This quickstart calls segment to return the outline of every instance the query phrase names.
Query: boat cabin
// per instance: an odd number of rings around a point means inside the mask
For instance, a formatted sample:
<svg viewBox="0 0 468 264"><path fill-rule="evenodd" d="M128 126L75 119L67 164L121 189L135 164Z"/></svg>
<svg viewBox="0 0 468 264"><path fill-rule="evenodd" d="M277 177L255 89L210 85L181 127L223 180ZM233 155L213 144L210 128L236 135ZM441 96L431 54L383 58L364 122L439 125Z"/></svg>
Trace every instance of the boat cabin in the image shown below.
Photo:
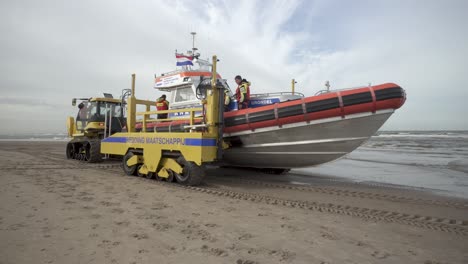
<svg viewBox="0 0 468 264"><path fill-rule="evenodd" d="M192 58L189 65L183 65L180 69L159 75L155 75L155 83L154 88L167 93L167 99L170 103L170 109L196 108L201 106L201 101L196 94L196 89L200 83L205 78L210 78L211 74L210 69L211 65L209 61L198 58L199 54L193 56L189 55L178 55L187 58ZM273 93L251 94L250 97L249 107L254 108L286 101L296 100L304 97L302 93L282 92ZM226 79L222 79L219 73L217 77L224 87L231 99L228 107L228 111L233 111L238 110L235 95L229 86ZM170 118L180 117L188 115L190 113L179 112L169 114ZM193 64L197 65L198 67L194 66Z"/></svg>

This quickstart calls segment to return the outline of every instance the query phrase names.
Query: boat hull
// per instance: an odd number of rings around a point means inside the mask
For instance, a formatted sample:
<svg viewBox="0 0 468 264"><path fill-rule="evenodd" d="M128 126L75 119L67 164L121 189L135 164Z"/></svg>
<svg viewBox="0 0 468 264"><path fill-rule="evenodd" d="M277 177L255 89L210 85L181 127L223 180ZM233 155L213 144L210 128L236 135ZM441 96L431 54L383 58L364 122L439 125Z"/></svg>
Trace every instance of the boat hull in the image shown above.
<svg viewBox="0 0 468 264"><path fill-rule="evenodd" d="M233 142L233 146L225 151L223 158L225 165L261 168L294 168L318 165L335 160L349 153L361 145L377 131L393 113L394 109L378 110L375 114L370 112L350 115L343 117L336 117L313 121L291 124L280 127L261 129L225 135L225 140Z"/></svg>
<svg viewBox="0 0 468 264"><path fill-rule="evenodd" d="M229 146L224 152L223 158L219 162L231 166L263 168L278 168L285 169L312 166L321 164L335 160L351 152L365 142L381 127L394 111L402 106L406 99L406 93L401 87L393 83L386 83L379 85L340 90L303 98L234 111L224 112L224 120L223 139ZM187 120L173 120L148 125L147 130L151 129L157 132L179 132L186 131L190 127Z"/></svg>

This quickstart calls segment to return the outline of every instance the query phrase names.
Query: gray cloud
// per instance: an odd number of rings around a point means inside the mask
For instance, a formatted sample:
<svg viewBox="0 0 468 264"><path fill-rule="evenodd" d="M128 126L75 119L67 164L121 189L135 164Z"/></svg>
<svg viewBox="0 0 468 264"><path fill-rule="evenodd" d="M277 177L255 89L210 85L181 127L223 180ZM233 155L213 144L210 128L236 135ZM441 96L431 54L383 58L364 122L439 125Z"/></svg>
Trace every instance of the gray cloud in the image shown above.
<svg viewBox="0 0 468 264"><path fill-rule="evenodd" d="M468 40L463 28L468 22L462 11L467 9L464 1L403 2L353 3L351 7L341 2L321 1L306 2L286 1L265 2L257 1L216 1L203 3L187 1L77 1L73 2L53 1L3 1L0 5L0 31L3 37L0 43L0 110L10 122L17 122L9 116L25 118L29 116L41 117L26 125L22 122L0 129L0 133L27 132L33 127L46 132L65 131L65 116L77 114L70 103L72 97L90 97L106 92L117 94L130 85L130 73L137 72L137 96L146 99L156 99L160 93L152 88L154 74L175 69L174 49L183 50L191 47L189 31L197 30L197 45L205 58L217 53L220 58L220 73L231 82L233 75L242 74L252 81L254 93L289 89L290 78L296 78L301 92L310 95L321 89L325 80L330 80L335 89L371 83L396 82L408 90L408 103L394 115L384 129L468 129L468 122L463 113L468 113L467 92L464 86L468 81L465 71L468 54Z"/></svg>

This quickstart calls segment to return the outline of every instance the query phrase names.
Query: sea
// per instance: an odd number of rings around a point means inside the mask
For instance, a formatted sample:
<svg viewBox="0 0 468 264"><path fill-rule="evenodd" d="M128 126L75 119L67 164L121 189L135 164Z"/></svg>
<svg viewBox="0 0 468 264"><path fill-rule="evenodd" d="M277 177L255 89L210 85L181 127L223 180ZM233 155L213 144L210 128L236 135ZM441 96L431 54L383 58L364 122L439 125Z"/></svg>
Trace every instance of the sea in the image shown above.
<svg viewBox="0 0 468 264"><path fill-rule="evenodd" d="M291 171L302 175L319 176L347 179L357 182L374 183L383 183L388 185L403 186L419 189L426 189L442 195L463 198L468 198L468 131L380 131L360 147L341 159L315 167L296 169Z"/></svg>
<svg viewBox="0 0 468 264"><path fill-rule="evenodd" d="M314 167L291 170L291 173L303 176L321 176L339 180L343 179L361 183L373 183L428 190L446 196L459 197L468 199L468 131L379 131L363 145L341 159ZM49 141L64 142L68 140L67 134L56 134L0 135L0 141Z"/></svg>

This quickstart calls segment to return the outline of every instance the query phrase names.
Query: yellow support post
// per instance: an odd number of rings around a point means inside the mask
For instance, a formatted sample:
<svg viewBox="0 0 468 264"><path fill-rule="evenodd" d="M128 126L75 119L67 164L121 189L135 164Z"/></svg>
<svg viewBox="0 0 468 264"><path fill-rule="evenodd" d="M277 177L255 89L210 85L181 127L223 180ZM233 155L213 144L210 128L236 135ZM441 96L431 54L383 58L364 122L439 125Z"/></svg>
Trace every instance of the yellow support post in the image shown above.
<svg viewBox="0 0 468 264"><path fill-rule="evenodd" d="M127 128L128 132L135 132L135 127L136 117L135 112L136 114L136 100L137 100L135 96L135 81L136 75L132 73L132 80L131 95L128 100L127 124Z"/></svg>
<svg viewBox="0 0 468 264"><path fill-rule="evenodd" d="M146 132L146 125L147 117L146 119L147 115L145 114L143 115L142 126L142 132Z"/></svg>
<svg viewBox="0 0 468 264"><path fill-rule="evenodd" d="M213 136L217 136L218 130L217 128L219 124L217 124L219 117L219 106L218 108L219 90L216 86L217 82L217 57L215 54L212 59L213 59L212 68L212 72L211 89L207 93L207 113L206 113L208 129L208 133Z"/></svg>
<svg viewBox="0 0 468 264"><path fill-rule="evenodd" d="M294 80L296 79L292 79L291 84L292 90L292 94L296 93L295 92L295 84L298 83Z"/></svg>
<svg viewBox="0 0 468 264"><path fill-rule="evenodd" d="M193 126L194 124L194 113L196 112L192 111L190 113L190 126Z"/></svg>

